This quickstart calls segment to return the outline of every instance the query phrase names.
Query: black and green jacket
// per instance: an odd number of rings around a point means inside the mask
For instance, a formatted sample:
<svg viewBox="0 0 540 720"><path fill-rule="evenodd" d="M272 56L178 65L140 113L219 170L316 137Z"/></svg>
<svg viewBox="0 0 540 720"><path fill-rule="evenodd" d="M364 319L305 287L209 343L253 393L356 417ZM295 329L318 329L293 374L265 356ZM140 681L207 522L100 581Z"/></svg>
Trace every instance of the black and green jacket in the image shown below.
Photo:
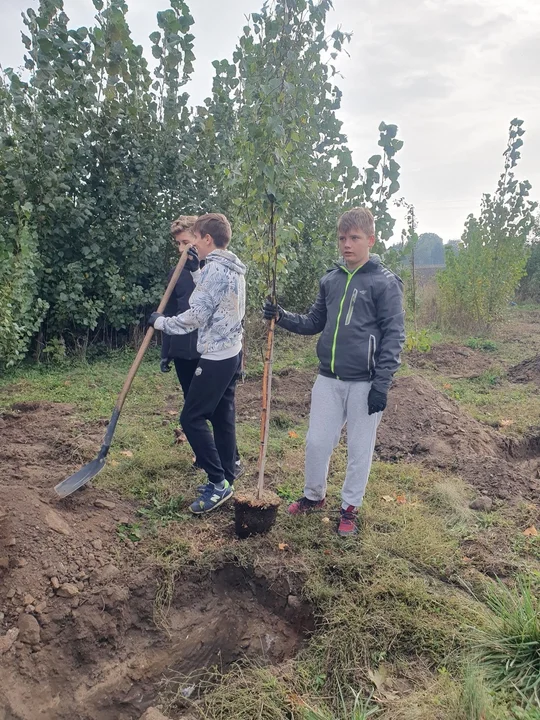
<svg viewBox="0 0 540 720"><path fill-rule="evenodd" d="M322 333L316 346L322 375L348 381L372 381L375 389L385 392L389 389L393 376L400 364L400 356L405 338L404 328L403 287L401 279L382 264L378 256L373 255L368 262L353 272L349 272L344 264L338 263L321 279L317 299L306 315L292 313L281 310L278 325L294 333L308 335Z"/></svg>

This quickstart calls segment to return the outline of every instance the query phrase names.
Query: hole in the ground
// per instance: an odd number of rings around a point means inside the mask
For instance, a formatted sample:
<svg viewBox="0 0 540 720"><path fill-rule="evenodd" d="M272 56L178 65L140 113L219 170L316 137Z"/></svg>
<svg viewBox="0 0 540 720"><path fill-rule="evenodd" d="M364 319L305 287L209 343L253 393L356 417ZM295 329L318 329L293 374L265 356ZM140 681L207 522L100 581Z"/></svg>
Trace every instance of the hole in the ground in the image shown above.
<svg viewBox="0 0 540 720"><path fill-rule="evenodd" d="M167 677L191 675L214 666L225 672L232 663L247 658L262 663L277 664L296 655L306 632L313 628L313 617L310 609L284 580L269 581L237 566L227 566L202 579L177 580L165 628L158 630L152 620L156 581L148 575L131 584L131 593L117 586L108 586L100 595L48 628L45 634L46 645L38 653L23 652L21 663L25 670L15 683L13 674L9 686L4 686L7 716L17 720L28 720L38 706L42 720L138 720L147 708L155 703L160 683Z"/></svg>
<svg viewBox="0 0 540 720"><path fill-rule="evenodd" d="M512 438L506 439L506 450L509 457L515 460L525 460L540 459L540 428L535 428L530 434L520 439Z"/></svg>

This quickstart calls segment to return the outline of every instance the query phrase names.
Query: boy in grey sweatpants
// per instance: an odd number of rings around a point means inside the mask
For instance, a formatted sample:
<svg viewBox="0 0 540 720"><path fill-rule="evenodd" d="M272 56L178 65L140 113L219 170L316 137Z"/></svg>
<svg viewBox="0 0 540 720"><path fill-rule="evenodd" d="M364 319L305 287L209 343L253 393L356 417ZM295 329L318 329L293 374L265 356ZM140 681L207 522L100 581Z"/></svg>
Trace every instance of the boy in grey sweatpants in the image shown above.
<svg viewBox="0 0 540 720"><path fill-rule="evenodd" d="M306 315L291 313L267 300L264 307L264 319L275 318L278 325L294 333L308 335L321 334L316 348L321 368L313 389L306 451L304 496L289 506L289 514L302 514L324 506L330 458L339 441L343 426L347 423L348 462L345 480L342 490L342 504L338 532L342 537L357 534L357 512L362 503L370 471L378 426L387 402L387 395L393 376L400 364L400 354L405 340L402 280L382 265L378 256L368 254L375 241L374 218L367 208L355 208L343 214L338 223L339 250L343 259L321 279L317 299Z"/></svg>

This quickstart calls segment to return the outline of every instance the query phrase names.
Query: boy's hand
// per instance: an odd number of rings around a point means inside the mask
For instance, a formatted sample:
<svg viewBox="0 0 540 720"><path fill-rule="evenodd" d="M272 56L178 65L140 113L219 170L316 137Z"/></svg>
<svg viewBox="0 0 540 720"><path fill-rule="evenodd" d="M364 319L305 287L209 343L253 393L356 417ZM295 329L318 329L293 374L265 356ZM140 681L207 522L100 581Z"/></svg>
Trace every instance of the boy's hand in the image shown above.
<svg viewBox="0 0 540 720"><path fill-rule="evenodd" d="M371 415L380 412L384 411L387 405L387 393L381 392L373 388L372 387L368 395L368 415Z"/></svg>
<svg viewBox="0 0 540 720"><path fill-rule="evenodd" d="M164 325L165 318L163 314L158 312L153 312L148 320L148 325L152 326L158 330L162 330Z"/></svg>
<svg viewBox="0 0 540 720"><path fill-rule="evenodd" d="M198 254L197 247L191 246L187 252L187 257L185 265L185 268L191 272L195 272L200 269L200 262Z"/></svg>
<svg viewBox="0 0 540 720"><path fill-rule="evenodd" d="M272 302L271 298L267 298L263 306L263 316L265 320L270 320L274 319L278 322L280 320L283 312L282 308L278 305Z"/></svg>
<svg viewBox="0 0 540 720"><path fill-rule="evenodd" d="M163 358L160 363L160 371L163 373L167 373L171 371L171 364L169 358Z"/></svg>

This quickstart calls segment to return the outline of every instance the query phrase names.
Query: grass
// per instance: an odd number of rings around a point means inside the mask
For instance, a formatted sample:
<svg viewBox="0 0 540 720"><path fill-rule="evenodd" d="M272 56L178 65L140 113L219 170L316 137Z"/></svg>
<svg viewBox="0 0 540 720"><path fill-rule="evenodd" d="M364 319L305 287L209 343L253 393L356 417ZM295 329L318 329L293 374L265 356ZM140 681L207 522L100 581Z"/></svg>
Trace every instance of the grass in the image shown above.
<svg viewBox="0 0 540 720"><path fill-rule="evenodd" d="M530 581L520 578L512 589L501 583L487 594L487 603L492 612L486 627L476 631L476 652L483 669L494 687L499 689L513 686L529 707L540 707L540 600L531 587Z"/></svg>
<svg viewBox="0 0 540 720"><path fill-rule="evenodd" d="M298 656L274 667L242 663L210 673L200 681L201 694L185 699L186 677L167 681L162 700L171 713L188 705L192 718L255 720L363 720L370 717L385 720L538 720L526 703L530 678L522 643L512 641L532 618L534 594L523 586L510 591L492 595L486 589L491 581L465 558L462 543L473 538L498 550L511 567L521 565L536 592L540 589L538 538L524 538L521 530L534 523L536 508L529 507L478 515L468 510L472 492L459 478L410 464L375 463L361 515L360 538L344 541L334 534L346 461L346 450L341 444L332 459L327 511L296 519L282 512L268 536L238 542L232 532L232 508L226 507L210 517L194 518L186 511L200 476L191 472L191 452L187 445L174 445L172 439L181 397L172 374L163 376L158 372L158 355L154 350L143 363L121 417L107 466L96 483L135 501L140 519L130 526L118 526L118 534L136 543L140 563L153 563L162 569L162 579L155 598L154 619L165 630L183 570L204 573L227 562L243 565L264 577L297 582L316 615L316 630L306 641ZM91 363L71 363L49 368L25 368L0 379L0 409L18 401L69 402L88 424L109 416L133 355L125 352ZM511 387L500 373L489 372L475 380L435 379L442 387L479 418L492 424L515 415L511 431L524 431L540 414L540 401L529 386ZM285 503L301 495L303 485L303 459L306 422L283 411L272 418L267 479ZM280 336L276 350L277 369L289 367L312 372L316 362L313 342ZM259 440L258 421L239 422L238 442L249 471L238 487L252 484ZM249 348L248 373L256 377L263 366L254 347ZM475 627L480 669L468 665L472 635ZM509 655L519 651L520 663L502 662L501 646ZM508 350L510 341L497 339L496 358ZM475 596L465 589L475 587Z"/></svg>
<svg viewBox="0 0 540 720"><path fill-rule="evenodd" d="M435 378L435 384L447 395L461 404L474 418L507 434L520 435L527 433L530 429L540 424L540 395L536 386L531 384L513 384L506 380L503 369L489 369L477 378L463 379L448 378L440 375Z"/></svg>

